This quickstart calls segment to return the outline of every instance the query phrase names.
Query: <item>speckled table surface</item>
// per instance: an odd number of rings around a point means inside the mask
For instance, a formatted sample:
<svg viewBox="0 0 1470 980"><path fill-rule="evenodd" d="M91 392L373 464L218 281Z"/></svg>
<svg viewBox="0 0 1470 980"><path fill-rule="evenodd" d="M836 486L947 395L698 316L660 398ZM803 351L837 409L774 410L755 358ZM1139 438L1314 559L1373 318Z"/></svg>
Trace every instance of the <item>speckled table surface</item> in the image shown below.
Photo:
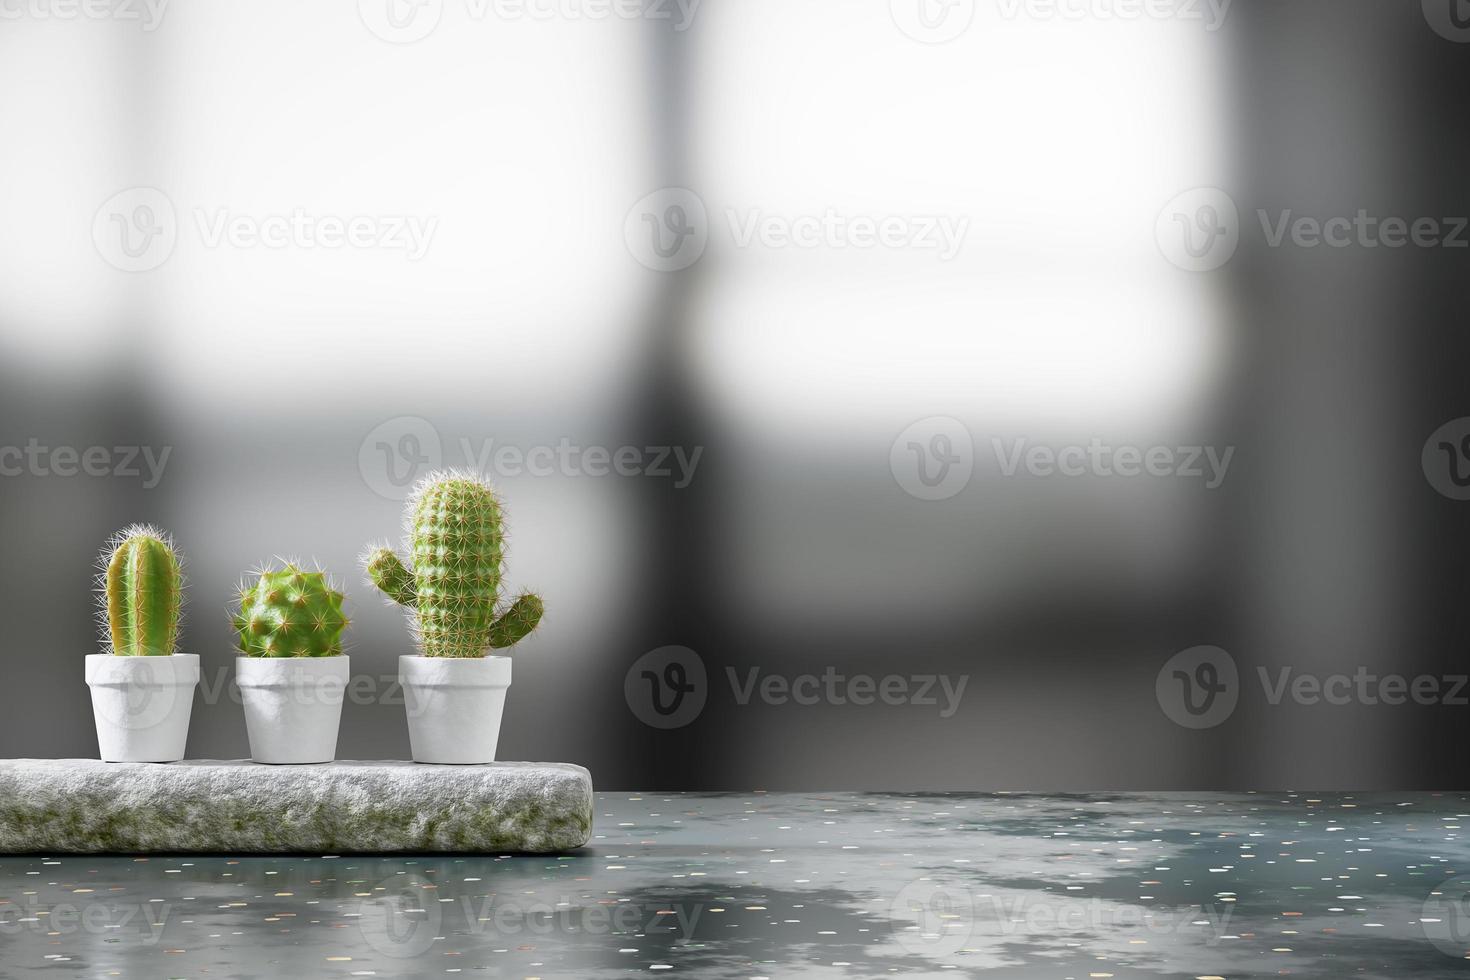
<svg viewBox="0 0 1470 980"><path fill-rule="evenodd" d="M691 795L600 793L590 846L562 856L484 857L342 856L0 857L0 972L10 975L160 977L435 976L557 977L670 976L741 978L989 975L1024 978L1463 977L1470 973L1470 900L1455 873L1469 865L1460 820L1470 807L1470 794L1196 794L976 795L768 794Z"/></svg>

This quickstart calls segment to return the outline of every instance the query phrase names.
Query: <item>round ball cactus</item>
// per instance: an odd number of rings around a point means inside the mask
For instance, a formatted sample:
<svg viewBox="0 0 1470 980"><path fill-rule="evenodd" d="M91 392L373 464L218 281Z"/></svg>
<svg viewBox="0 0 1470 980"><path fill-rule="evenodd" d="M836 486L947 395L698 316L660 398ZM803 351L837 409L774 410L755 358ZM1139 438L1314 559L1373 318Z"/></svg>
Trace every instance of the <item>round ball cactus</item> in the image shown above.
<svg viewBox="0 0 1470 980"><path fill-rule="evenodd" d="M180 625L183 584L181 563L170 537L164 532L149 525L133 525L111 538L101 557L102 573L100 584L103 602L103 625L112 653L119 656L168 656L175 652Z"/></svg>
<svg viewBox="0 0 1470 980"><path fill-rule="evenodd" d="M328 657L342 654L342 636L348 622L343 612L343 595L332 588L323 572L303 570L289 562L283 569L266 569L252 587L241 586L240 608L233 621L242 654L252 657Z"/></svg>
<svg viewBox="0 0 1470 980"><path fill-rule="evenodd" d="M498 611L505 538L500 504L490 485L473 472L443 472L429 475L416 489L409 502L406 518L412 564L410 568L388 548L374 548L364 559L370 579L391 600L409 608L418 643L425 656L475 658L519 642L537 626L544 610L540 597L524 593L502 613Z"/></svg>

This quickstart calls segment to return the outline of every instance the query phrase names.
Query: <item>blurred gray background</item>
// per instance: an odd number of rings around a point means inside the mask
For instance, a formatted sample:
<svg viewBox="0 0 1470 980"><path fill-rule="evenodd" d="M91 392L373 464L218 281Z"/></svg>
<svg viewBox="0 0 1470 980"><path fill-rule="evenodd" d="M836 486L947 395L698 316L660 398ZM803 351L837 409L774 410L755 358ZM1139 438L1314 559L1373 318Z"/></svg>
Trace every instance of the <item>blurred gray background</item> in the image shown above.
<svg viewBox="0 0 1470 980"><path fill-rule="evenodd" d="M94 558L108 534L141 520L176 534L192 580L182 649L205 664L188 746L191 757L246 756L226 607L244 570L278 554L316 560L346 584L354 671L371 694L345 706L339 757L406 758L408 737L391 678L411 643L401 615L363 584L356 558L370 541L398 538L405 484L434 465L481 466L504 494L512 538L507 587L539 589L549 614L517 658L500 746L503 758L577 761L606 789L1383 788L1457 785L1466 706L1269 702L1257 673L1457 675L1466 671L1462 563L1470 505L1438 491L1420 461L1431 432L1470 413L1465 249L1273 246L1257 215L1466 216L1470 23L1459 1L1257 0L1163 5L1135 18L1105 14L1112 5L918 0L705 0L703 4L518 6L457 0L332 2L176 0L69 17L43 4L0 21L0 403L0 756L95 756L82 656L96 650ZM1005 473L1016 444L1234 448L1225 478ZM738 695L754 675L967 678L958 705L796 703ZM1171 656L1202 644L1224 648L1239 668L1238 706L1201 730L1172 722L1155 685ZM1237 207L1238 248L1223 266L1196 271L1169 238L1171 203L1194 188L1222 188ZM703 665L702 708L673 729L646 724L639 658L676 644ZM493 453L599 447L532 472ZM925 223L965 222L957 254L926 246ZM697 462L690 480L646 471L663 446ZM795 246L780 234L834 214L845 228ZM945 459L972 472L938 500L918 474L943 475ZM891 220L893 243L865 243L856 225ZM1183 226L1206 235L1209 215L1186 195ZM424 248L400 247L412 218Z"/></svg>

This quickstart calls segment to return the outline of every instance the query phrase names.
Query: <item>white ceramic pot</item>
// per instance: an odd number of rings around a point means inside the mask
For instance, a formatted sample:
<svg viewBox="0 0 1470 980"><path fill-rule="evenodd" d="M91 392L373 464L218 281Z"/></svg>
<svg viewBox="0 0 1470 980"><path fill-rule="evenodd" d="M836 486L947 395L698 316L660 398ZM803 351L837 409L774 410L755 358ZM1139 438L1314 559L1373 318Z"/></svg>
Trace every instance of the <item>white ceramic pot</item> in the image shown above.
<svg viewBox="0 0 1470 980"><path fill-rule="evenodd" d="M95 654L86 656L85 679L90 688L101 759L107 762L175 762L184 758L195 687L200 679L198 655L178 654L167 656L118 656L110 654Z"/></svg>
<svg viewBox="0 0 1470 980"><path fill-rule="evenodd" d="M242 698L252 758L255 762L274 764L328 763L335 758L341 711L346 687L350 679L349 656L339 655L328 657L299 657L279 658L237 657L236 679Z"/></svg>
<svg viewBox="0 0 1470 980"><path fill-rule="evenodd" d="M454 764L480 764L494 762L506 693L511 681L511 657L456 658L434 658L419 656L399 657L399 680L404 693L413 761L423 763Z"/></svg>

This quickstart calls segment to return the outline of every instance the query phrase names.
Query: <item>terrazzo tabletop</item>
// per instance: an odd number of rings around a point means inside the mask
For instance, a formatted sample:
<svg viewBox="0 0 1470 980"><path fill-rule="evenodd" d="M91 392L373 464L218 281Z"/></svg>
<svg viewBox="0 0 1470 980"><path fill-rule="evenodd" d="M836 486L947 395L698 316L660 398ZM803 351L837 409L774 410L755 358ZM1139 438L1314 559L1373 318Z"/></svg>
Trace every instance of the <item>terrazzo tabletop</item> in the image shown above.
<svg viewBox="0 0 1470 980"><path fill-rule="evenodd" d="M1470 900L1455 874L1470 866L1461 820L1470 810L1470 794L1102 794L1070 795L733 794L723 795L599 793L590 846L559 856L32 856L0 858L0 975L59 977L677 977L752 978L988 975L1021 978L1470 977Z"/></svg>

